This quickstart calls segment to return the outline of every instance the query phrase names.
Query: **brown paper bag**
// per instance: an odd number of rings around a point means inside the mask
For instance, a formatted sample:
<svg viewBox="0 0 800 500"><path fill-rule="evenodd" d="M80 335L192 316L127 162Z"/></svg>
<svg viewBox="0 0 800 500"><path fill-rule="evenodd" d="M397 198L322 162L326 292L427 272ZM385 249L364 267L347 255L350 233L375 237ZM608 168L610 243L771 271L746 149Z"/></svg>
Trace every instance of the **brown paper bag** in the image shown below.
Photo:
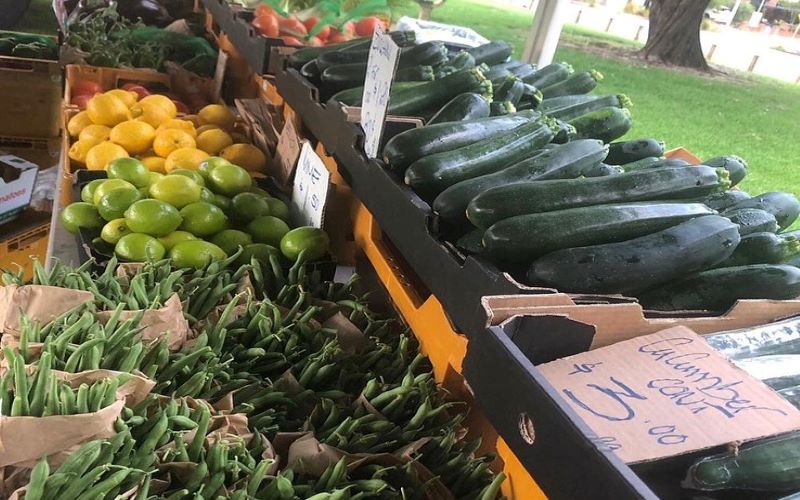
<svg viewBox="0 0 800 500"><path fill-rule="evenodd" d="M146 341L153 340L163 337L167 338L168 347L172 351L178 351L183 347L189 335L190 329L189 325L183 314L181 302L177 294L172 294L163 307L159 309L145 310L139 325L142 330L142 339ZM105 323L112 317L114 311L103 311L96 314L98 320ZM121 311L120 320L125 321L136 316L142 311Z"/></svg>
<svg viewBox="0 0 800 500"><path fill-rule="evenodd" d="M19 326L22 313L32 320L44 324L49 322L80 305L94 300L94 296L91 292L39 285L11 285L0 287L0 333L15 336L19 336Z"/></svg>

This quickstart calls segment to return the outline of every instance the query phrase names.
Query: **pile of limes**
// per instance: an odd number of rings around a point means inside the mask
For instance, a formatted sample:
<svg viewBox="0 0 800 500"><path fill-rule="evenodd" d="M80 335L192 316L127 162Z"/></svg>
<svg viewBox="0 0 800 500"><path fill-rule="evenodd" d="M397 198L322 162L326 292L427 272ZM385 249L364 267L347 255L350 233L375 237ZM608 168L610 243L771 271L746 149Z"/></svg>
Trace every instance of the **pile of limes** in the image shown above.
<svg viewBox="0 0 800 500"><path fill-rule="evenodd" d="M62 211L61 220L68 231L75 232L82 228L100 231L98 244L106 246L122 260L136 262L161 259L168 256L176 267L202 267L212 260L223 260L243 247L242 262L247 263L251 258L266 259L272 254L294 261L304 249L309 260L318 259L328 252L328 237L324 231L310 227L289 228L289 209L285 203L253 185L248 171L220 157L210 157L202 161L196 170L178 168L165 175L150 171L140 160L124 157L111 160L106 168L108 178L90 181L81 190L81 201L70 204Z"/></svg>

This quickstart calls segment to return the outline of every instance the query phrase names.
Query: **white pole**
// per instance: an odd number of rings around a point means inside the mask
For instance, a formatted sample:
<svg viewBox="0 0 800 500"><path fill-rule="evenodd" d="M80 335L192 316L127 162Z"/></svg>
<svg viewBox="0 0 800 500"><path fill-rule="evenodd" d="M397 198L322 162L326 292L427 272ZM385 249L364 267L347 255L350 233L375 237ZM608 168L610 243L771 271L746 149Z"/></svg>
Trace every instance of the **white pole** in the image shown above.
<svg viewBox="0 0 800 500"><path fill-rule="evenodd" d="M760 13L762 10L765 4L766 0L762 0L762 1L757 11L758 12Z"/></svg>
<svg viewBox="0 0 800 500"><path fill-rule="evenodd" d="M735 4L732 10L731 15L726 25L729 26L732 24L740 6L741 2L741 0L736 0Z"/></svg>
<svg viewBox="0 0 800 500"><path fill-rule="evenodd" d="M522 60L530 63L534 63L540 66L548 64L552 61L564 22L564 17L568 2L561 0L539 0L534 16L534 21L531 27L523 55Z"/></svg>

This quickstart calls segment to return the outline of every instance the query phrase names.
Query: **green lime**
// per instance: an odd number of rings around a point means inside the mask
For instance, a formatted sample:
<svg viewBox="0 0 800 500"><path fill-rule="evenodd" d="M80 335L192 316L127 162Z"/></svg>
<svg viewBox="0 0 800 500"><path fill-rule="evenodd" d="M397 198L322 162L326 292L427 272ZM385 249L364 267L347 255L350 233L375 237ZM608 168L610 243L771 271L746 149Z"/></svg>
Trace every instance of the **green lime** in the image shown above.
<svg viewBox="0 0 800 500"><path fill-rule="evenodd" d="M182 221L181 216L177 209L171 205L162 201L153 199L144 199L133 203L126 211L124 215L128 226L133 232L146 234L157 237L166 235L178 228Z"/></svg>
<svg viewBox="0 0 800 500"><path fill-rule="evenodd" d="M61 219L62 223L67 230L72 233L77 233L79 228L101 228L105 223L98 211L92 204L84 202L75 202L65 207L61 215Z"/></svg>
<svg viewBox="0 0 800 500"><path fill-rule="evenodd" d="M183 219L180 228L193 234L200 237L209 236L217 233L227 228L227 218L222 209L210 203L199 201L190 204L181 209L180 214Z"/></svg>
<svg viewBox="0 0 800 500"><path fill-rule="evenodd" d="M269 262L270 255L275 255L281 259L284 258L283 257L279 250L269 245L262 243L254 243L245 246L241 255L236 260L236 265L243 266L251 263L251 259L254 258L258 261L263 262Z"/></svg>
<svg viewBox="0 0 800 500"><path fill-rule="evenodd" d="M179 175L168 175L158 181L150 187L150 195L154 198L170 204L179 209L191 203L200 201L201 197L201 186L187 176Z"/></svg>
<svg viewBox="0 0 800 500"><path fill-rule="evenodd" d="M266 201L269 207L269 214L276 217L288 222L290 215L289 208L284 202L279 199L275 198L267 198Z"/></svg>
<svg viewBox="0 0 800 500"><path fill-rule="evenodd" d="M107 221L123 218L126 210L135 202L144 198L139 190L131 190L127 188L119 188L110 191L101 197L96 207L101 216Z"/></svg>
<svg viewBox="0 0 800 500"><path fill-rule="evenodd" d="M215 196L213 192L209 189L205 187L202 187L201 189L200 196L200 200L198 201L203 201L214 204L215 202Z"/></svg>
<svg viewBox="0 0 800 500"><path fill-rule="evenodd" d="M301 252L305 250L305 260L315 260L321 258L328 252L329 246L329 238L326 232L321 229L308 226L295 228L284 235L280 242L280 247L281 251L286 258L292 261L296 261Z"/></svg>
<svg viewBox="0 0 800 500"><path fill-rule="evenodd" d="M118 242L120 238L128 234L132 234L132 231L128 227L124 218L112 220L103 226L100 237L107 243L114 245Z"/></svg>
<svg viewBox="0 0 800 500"><path fill-rule="evenodd" d="M232 206L232 202L230 198L226 196L218 194L215 194L213 204L217 206L227 213L231 210Z"/></svg>
<svg viewBox="0 0 800 500"><path fill-rule="evenodd" d="M220 232L213 236L210 241L225 251L229 256L235 254L239 248L253 243L252 238L250 235L242 231L232 229L228 229Z"/></svg>
<svg viewBox="0 0 800 500"><path fill-rule="evenodd" d="M280 219L272 216L260 216L251 221L246 228L247 232L253 237L254 242L267 244L278 248L280 244L281 239L290 229L286 223Z"/></svg>
<svg viewBox="0 0 800 500"><path fill-rule="evenodd" d="M132 233L121 237L115 246L115 252L117 256L124 260L134 262L142 262L161 259L166 255L166 250L162 244L155 238L146 234L136 233Z"/></svg>
<svg viewBox="0 0 800 500"><path fill-rule="evenodd" d="M89 203L93 203L93 195L97 187L105 182L108 179L95 179L86 184L81 190L81 201Z"/></svg>
<svg viewBox="0 0 800 500"><path fill-rule="evenodd" d="M227 160L223 158L214 156L208 158L199 164L197 171L201 175L205 178L207 178L209 173L215 168L221 165L230 165L231 163Z"/></svg>
<svg viewBox="0 0 800 500"><path fill-rule="evenodd" d="M151 186L160 179L161 179L166 176L160 172L156 172L152 171L149 174L149 179L148 186Z"/></svg>
<svg viewBox="0 0 800 500"><path fill-rule="evenodd" d="M245 192L235 195L231 200L231 208L230 212L233 219L240 223L245 224L260 216L271 215L267 199L257 194L249 192Z"/></svg>
<svg viewBox="0 0 800 500"><path fill-rule="evenodd" d="M198 239L189 232L177 230L159 238L158 239L166 249L168 251L172 249L176 244L183 241L194 240Z"/></svg>
<svg viewBox="0 0 800 500"><path fill-rule="evenodd" d="M109 179L120 179L128 181L137 187L144 187L150 184L150 170L141 162L134 158L125 157L115 159L108 163L106 169Z"/></svg>
<svg viewBox="0 0 800 500"><path fill-rule="evenodd" d="M172 260L172 264L178 268L192 268L201 269L207 265L212 261L220 261L227 258L226 253L220 248L212 243L201 240L191 240L177 243L169 252L169 256Z"/></svg>
<svg viewBox="0 0 800 500"><path fill-rule="evenodd" d="M191 179L200 186L203 187L206 185L205 180L198 172L190 169L180 168L181 169L176 169L169 173L166 177L173 176L183 176L187 177Z"/></svg>
<svg viewBox="0 0 800 500"><path fill-rule="evenodd" d="M100 237L94 237L91 242L91 247L98 253L104 255L109 256L113 255L114 251L114 245L109 243L105 241Z"/></svg>
<svg viewBox="0 0 800 500"><path fill-rule="evenodd" d="M92 194L92 203L97 205L102 197L103 196L112 190L122 188L126 188L134 190L137 190L136 186L127 181L120 179L108 179L97 185Z"/></svg>
<svg viewBox="0 0 800 500"><path fill-rule="evenodd" d="M233 196L237 194L248 190L252 184L252 179L246 170L236 165L228 164L230 165L220 165L213 169L208 175L209 184L212 190L216 193L228 196Z"/></svg>
<svg viewBox="0 0 800 500"><path fill-rule="evenodd" d="M255 185L253 185L246 191L253 193L254 193L266 198L270 198L272 197L268 192L261 188Z"/></svg>

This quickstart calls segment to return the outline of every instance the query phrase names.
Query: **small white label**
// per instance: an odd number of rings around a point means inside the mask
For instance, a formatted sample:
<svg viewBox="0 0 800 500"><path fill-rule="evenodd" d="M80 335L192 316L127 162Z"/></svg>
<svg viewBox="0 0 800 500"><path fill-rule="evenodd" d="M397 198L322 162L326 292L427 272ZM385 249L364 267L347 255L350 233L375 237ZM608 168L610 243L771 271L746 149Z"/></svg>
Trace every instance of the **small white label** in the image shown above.
<svg viewBox="0 0 800 500"><path fill-rule="evenodd" d="M322 228L325 208L330 182L330 173L312 147L308 141L303 141L301 150L297 165L293 188L291 214L293 223L297 226L312 226L316 228Z"/></svg>
<svg viewBox="0 0 800 500"><path fill-rule="evenodd" d="M365 134L365 150L368 158L378 158L379 149L389 102L390 92L399 57L399 48L392 38L384 33L379 24L374 33L369 55L362 102L361 115L361 125Z"/></svg>

